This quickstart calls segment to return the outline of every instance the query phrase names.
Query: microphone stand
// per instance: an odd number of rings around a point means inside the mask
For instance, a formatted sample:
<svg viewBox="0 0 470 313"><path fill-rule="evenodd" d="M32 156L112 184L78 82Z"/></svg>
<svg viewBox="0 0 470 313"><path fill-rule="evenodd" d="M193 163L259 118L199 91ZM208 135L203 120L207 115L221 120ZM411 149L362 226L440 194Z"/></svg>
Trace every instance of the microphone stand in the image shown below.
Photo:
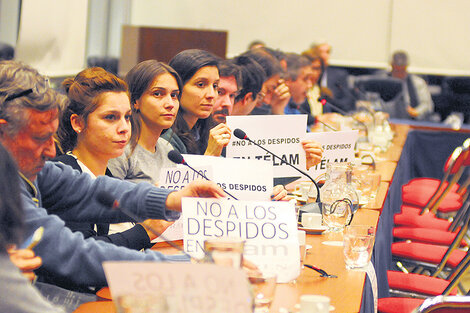
<svg viewBox="0 0 470 313"><path fill-rule="evenodd" d="M320 190L318 185L312 177L303 171L282 159L275 154L258 144L250 139L242 130L238 129L234 130L234 135L238 138L243 140L247 140L253 144L257 146L281 161L281 162L285 163L307 177L312 181L316 188L317 192L317 197L316 202L321 202L320 199ZM240 132L243 133L244 136L241 136Z"/></svg>
<svg viewBox="0 0 470 313"><path fill-rule="evenodd" d="M332 104L332 99L331 99L328 97L319 97L318 100L319 101L324 105L328 104L330 106L334 109L336 110L343 115L348 116L349 116L349 113L345 111L333 103ZM351 116L353 119L364 127L366 134L366 141L369 142L368 135L368 129L366 124L353 116Z"/></svg>

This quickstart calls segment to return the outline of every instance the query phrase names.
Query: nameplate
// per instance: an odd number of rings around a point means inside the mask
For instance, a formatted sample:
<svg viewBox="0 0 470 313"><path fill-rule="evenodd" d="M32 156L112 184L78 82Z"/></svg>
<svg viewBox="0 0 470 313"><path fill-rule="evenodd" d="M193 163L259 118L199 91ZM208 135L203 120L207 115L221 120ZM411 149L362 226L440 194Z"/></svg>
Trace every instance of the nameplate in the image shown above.
<svg viewBox="0 0 470 313"><path fill-rule="evenodd" d="M278 282L290 282L300 274L300 257L297 226L294 204L292 202L276 201L240 201L217 199L189 198L183 198L183 217L184 247L185 251L196 258L202 258L204 254L204 240L220 237L233 237L245 239L245 246L244 257L258 266L262 272L275 272L278 276Z"/></svg>
<svg viewBox="0 0 470 313"><path fill-rule="evenodd" d="M301 143L301 139L306 135L307 115L254 115L252 116L227 116L227 125L233 131L238 128L244 131L250 139L280 157L280 160L248 141L239 139L232 135L231 139L227 147L227 157L264 160L272 162L274 169L274 177L290 177L301 176L298 172L285 163L288 162L303 170L306 170L306 158Z"/></svg>
<svg viewBox="0 0 470 313"><path fill-rule="evenodd" d="M323 153L321 162L315 166L311 167L308 172L314 179L326 173L326 166L328 163L345 162L353 162L355 157L354 147L358 137L358 130L351 130L347 131L327 132L307 133L304 138L314 140L321 144L323 148Z"/></svg>
<svg viewBox="0 0 470 313"><path fill-rule="evenodd" d="M123 296L147 295L156 302L165 300L171 312L187 313L226 312L230 313L251 312L251 297L248 288L249 284L243 270L219 266L212 264L169 263L147 262L108 261L102 263L114 303L118 303Z"/></svg>

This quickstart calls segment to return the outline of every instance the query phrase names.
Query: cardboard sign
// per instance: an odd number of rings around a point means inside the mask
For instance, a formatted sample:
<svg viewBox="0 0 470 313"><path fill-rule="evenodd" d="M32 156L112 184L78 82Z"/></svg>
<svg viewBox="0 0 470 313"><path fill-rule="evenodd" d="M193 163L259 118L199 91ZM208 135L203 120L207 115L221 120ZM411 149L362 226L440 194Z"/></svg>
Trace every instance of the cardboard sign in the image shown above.
<svg viewBox="0 0 470 313"><path fill-rule="evenodd" d="M248 288L249 284L243 270L209 264L141 262L123 262L110 261L102 263L113 299L116 304L123 295L155 295L155 301L166 301L169 308L168 312L189 313L225 312L230 313L251 313L251 297Z"/></svg>
<svg viewBox="0 0 470 313"><path fill-rule="evenodd" d="M246 140L242 140L233 136L227 147L227 157L238 158L266 160L272 162L274 169L274 177L291 177L300 176L298 172L286 164L286 161L302 169L306 168L305 154L300 143L306 132L307 115L254 115L252 116L227 116L227 125L232 131L238 128L244 131L249 138L263 147L279 156L282 160L276 158L255 145Z"/></svg>
<svg viewBox="0 0 470 313"><path fill-rule="evenodd" d="M254 200L269 201L273 188L273 167L270 162L255 160L235 159L211 156L191 155L184 154L184 158L188 164L200 173L202 173L208 178L216 183L235 197L240 200ZM181 189L195 179L199 179L204 178L184 165L179 165L174 168L162 169L160 175L161 188ZM157 238L154 242L169 240L179 240L183 239L183 230L181 218L178 220L162 233L164 238Z"/></svg>
<svg viewBox="0 0 470 313"><path fill-rule="evenodd" d="M323 149L323 153L321 162L315 166L311 168L308 172L310 176L315 179L327 172L326 171L326 164L332 162L353 162L355 157L354 151L354 147L358 137L358 130L351 130L347 131L328 132L308 133L305 135L305 139L312 139L322 144Z"/></svg>
<svg viewBox="0 0 470 313"><path fill-rule="evenodd" d="M183 217L184 247L185 251L196 258L204 257L204 240L220 237L232 237L246 239L244 257L257 265L262 272L275 272L278 277L278 282L288 282L296 278L300 272L300 257L297 224L293 202L275 201L262 202L258 201L240 201L217 199L189 198L183 198Z"/></svg>

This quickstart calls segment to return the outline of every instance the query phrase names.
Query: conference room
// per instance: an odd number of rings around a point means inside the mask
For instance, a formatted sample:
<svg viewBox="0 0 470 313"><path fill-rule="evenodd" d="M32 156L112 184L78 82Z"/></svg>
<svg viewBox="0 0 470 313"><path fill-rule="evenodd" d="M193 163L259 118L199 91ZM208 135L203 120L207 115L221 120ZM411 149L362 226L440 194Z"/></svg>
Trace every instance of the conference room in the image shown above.
<svg viewBox="0 0 470 313"><path fill-rule="evenodd" d="M470 62L464 55L468 25L464 14L470 7L466 0L448 2L423 0L297 1L288 4L280 1L194 2L111 0L104 1L0 0L0 60L34 76L35 86L23 76L3 89L0 68L0 123L1 143L10 151L29 187L21 186L57 224L62 218L73 231L60 229L76 242L81 255L70 254L77 264L84 258L75 275L65 252L60 249L47 253L46 242L56 235L44 224L31 224L28 208L23 238L16 244L29 261L39 256L43 265L26 271L14 261L22 258L20 252L9 252L10 258L21 270L35 276L32 287L65 312L131 312L145 302L151 312L407 312L432 312L432 305L469 309L467 266L467 230L469 218L466 169L469 146L467 101L470 97ZM76 79L82 71L90 82L104 76L129 88L118 91L124 97L113 103L122 136L120 154L104 158L103 172L95 172L90 158L83 158L79 148L99 136L91 122L99 110L82 116L78 111L70 122L77 144L63 153L83 172L92 171L94 180L79 178L84 185L98 186L93 194L79 199L80 190L69 189L70 199L47 197L46 179L56 174L56 167L75 178L84 175L50 162L35 175L24 175L21 153L12 152L15 144L1 128L11 122L3 111L36 94L45 95L51 88L56 107L41 110L61 110L73 97L62 84L66 78ZM142 102L133 95L137 75L148 73L139 64L152 60L162 72L150 78L148 86L169 83L159 89L172 98L171 116L163 128L148 120ZM235 87L222 121L212 125L212 136L205 121L211 113L190 111L188 87L199 73L207 74L214 103L228 90L225 77L233 77ZM157 172L143 186L122 182L113 189L115 179L129 180L115 169L132 163L141 154L145 137L158 149L163 139L167 145ZM100 223L128 224L125 229L100 234L109 242L77 234L69 222L84 224L99 237ZM365 262L356 265L351 259L354 232L366 230ZM213 249L223 242L231 247L236 266L221 266ZM74 216L59 205L73 201L99 207L97 211ZM185 129L198 139L208 135L202 153L193 153L184 136ZM133 205L138 195L149 197L158 192L158 212L143 201ZM44 233L33 248L21 243L43 225ZM82 246L95 241L98 254L86 254ZM250 115L236 110L248 102L256 107ZM241 75L228 74L222 65L226 59ZM116 249L118 236L136 241ZM1 300L15 291L7 286ZM206 179L205 186L207 194L196 186ZM134 131L135 119L140 121L140 133ZM107 74L91 71L93 67L102 67ZM182 68L180 64L192 64L193 71ZM257 290L271 282L270 291ZM195 58L203 58L210 63L198 64ZM114 179L102 178L108 169ZM177 204L165 202L178 196ZM51 264L55 252L62 255ZM136 237L123 234L131 230ZM51 159L46 152L40 158ZM187 128L180 128L183 118ZM157 136L149 136L157 128Z"/></svg>

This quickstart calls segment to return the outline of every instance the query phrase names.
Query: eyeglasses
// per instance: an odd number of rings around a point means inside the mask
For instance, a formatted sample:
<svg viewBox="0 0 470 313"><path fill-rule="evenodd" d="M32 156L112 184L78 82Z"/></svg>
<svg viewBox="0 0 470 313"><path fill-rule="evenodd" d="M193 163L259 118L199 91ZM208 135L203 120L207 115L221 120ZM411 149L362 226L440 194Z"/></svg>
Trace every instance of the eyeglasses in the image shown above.
<svg viewBox="0 0 470 313"><path fill-rule="evenodd" d="M33 93L33 92L39 95L44 94L50 87L50 81L48 77L44 77L44 83L42 84L37 84L32 88L27 89L14 94L8 95L4 101L4 103Z"/></svg>

